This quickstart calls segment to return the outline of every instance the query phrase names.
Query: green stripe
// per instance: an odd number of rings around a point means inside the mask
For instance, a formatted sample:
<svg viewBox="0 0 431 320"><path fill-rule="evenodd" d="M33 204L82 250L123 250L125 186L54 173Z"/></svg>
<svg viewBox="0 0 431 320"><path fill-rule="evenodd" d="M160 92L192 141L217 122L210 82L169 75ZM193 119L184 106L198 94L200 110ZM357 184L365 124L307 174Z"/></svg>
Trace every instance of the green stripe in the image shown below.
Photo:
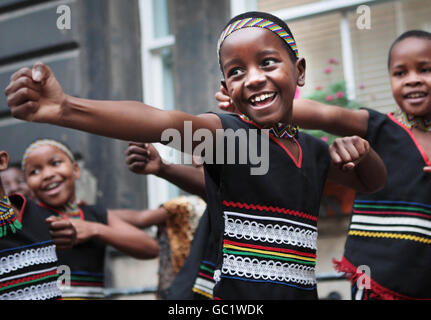
<svg viewBox="0 0 431 320"><path fill-rule="evenodd" d="M200 269L210 272L212 274L214 274L214 270L211 269L203 265L202 266L201 264Z"/></svg>
<svg viewBox="0 0 431 320"><path fill-rule="evenodd" d="M0 292L1 291L7 290L14 287L21 286L38 282L46 280L52 278L58 278L58 274L54 274L54 275L45 276L45 277L38 279L30 280L30 281L13 284L13 285L2 288L0 288Z"/></svg>
<svg viewBox="0 0 431 320"><path fill-rule="evenodd" d="M368 208L379 209L400 210L404 210L416 212L423 212L429 214L431 214L431 210L415 207L408 207L390 206L370 205L364 205L356 204L355 203L354 208Z"/></svg>
<svg viewBox="0 0 431 320"><path fill-rule="evenodd" d="M304 261L291 258L289 258L277 256L262 254L250 252L235 251L226 249L223 249L223 252L226 253L238 255L249 256L255 256L259 257L268 258L286 261L315 266L316 263L311 261Z"/></svg>
<svg viewBox="0 0 431 320"><path fill-rule="evenodd" d="M100 282L104 282L104 280L99 278L90 277L80 276L71 276L71 280L83 281Z"/></svg>

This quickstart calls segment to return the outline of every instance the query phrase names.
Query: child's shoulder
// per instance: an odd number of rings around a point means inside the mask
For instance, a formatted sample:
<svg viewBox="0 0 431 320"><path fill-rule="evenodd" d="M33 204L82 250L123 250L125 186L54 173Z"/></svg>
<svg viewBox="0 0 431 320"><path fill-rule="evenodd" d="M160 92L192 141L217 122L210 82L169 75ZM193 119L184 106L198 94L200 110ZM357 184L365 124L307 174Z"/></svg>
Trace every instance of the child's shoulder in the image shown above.
<svg viewBox="0 0 431 320"><path fill-rule="evenodd" d="M107 208L102 205L98 204L94 204L96 205L85 205L79 206L84 214L85 220L98 222L107 223Z"/></svg>

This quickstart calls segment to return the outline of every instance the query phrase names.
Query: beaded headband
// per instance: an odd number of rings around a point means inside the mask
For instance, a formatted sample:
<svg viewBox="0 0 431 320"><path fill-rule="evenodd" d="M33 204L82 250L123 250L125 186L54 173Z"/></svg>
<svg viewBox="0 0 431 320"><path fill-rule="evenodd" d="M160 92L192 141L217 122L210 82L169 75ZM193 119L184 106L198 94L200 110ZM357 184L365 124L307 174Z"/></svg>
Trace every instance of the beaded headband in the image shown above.
<svg viewBox="0 0 431 320"><path fill-rule="evenodd" d="M22 170L25 170L26 162L31 152L42 146L52 146L62 151L69 157L72 162L75 162L75 158L69 148L67 147L63 144L57 141L50 139L42 139L34 142L28 146L24 153L21 164Z"/></svg>
<svg viewBox="0 0 431 320"><path fill-rule="evenodd" d="M218 55L219 55L221 47L225 39L234 32L241 29L252 27L258 27L267 29L271 31L281 38L282 40L286 42L297 58L298 56L298 51L296 43L292 36L283 28L271 21L266 19L260 18L255 18L251 17L235 21L226 27L222 33L219 39L217 49Z"/></svg>

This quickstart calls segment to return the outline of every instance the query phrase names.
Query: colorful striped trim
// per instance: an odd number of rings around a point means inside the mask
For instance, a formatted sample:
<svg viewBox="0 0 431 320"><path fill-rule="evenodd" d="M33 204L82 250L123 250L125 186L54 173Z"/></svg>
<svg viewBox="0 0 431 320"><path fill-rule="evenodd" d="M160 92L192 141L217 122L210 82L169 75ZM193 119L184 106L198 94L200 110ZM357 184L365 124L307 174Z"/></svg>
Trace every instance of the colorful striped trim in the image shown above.
<svg viewBox="0 0 431 320"><path fill-rule="evenodd" d="M213 289L215 285L214 272L215 264L211 262L203 260L205 261L201 261L200 270L198 274L192 289L193 292L206 298L213 299Z"/></svg>
<svg viewBox="0 0 431 320"><path fill-rule="evenodd" d="M29 266L42 264L49 263L53 263L57 262L56 248L55 244L50 246L43 246L36 249L29 249L14 253L0 258L0 275L8 274L17 270L26 268Z"/></svg>
<svg viewBox="0 0 431 320"><path fill-rule="evenodd" d="M381 232L368 232L364 231L350 230L348 234L352 236L372 237L377 238L387 238L403 240L408 240L415 241L426 244L431 244L431 239L429 239L417 236L400 234Z"/></svg>
<svg viewBox="0 0 431 320"><path fill-rule="evenodd" d="M431 238L431 205L415 202L379 200L381 201L365 200L356 200L353 207L353 214L349 234L356 236L386 238L416 241L421 243L430 244Z"/></svg>
<svg viewBox="0 0 431 320"><path fill-rule="evenodd" d="M240 20L234 22L225 28L220 37L217 45L217 49L218 55L225 39L234 32L244 28L257 27L266 29L271 31L274 33L287 43L290 48L297 58L298 56L298 49L296 43L291 34L278 25L273 22L266 19L260 18L248 18Z"/></svg>
<svg viewBox="0 0 431 320"><path fill-rule="evenodd" d="M300 289L310 290L316 288L315 268L313 267L295 263L287 263L274 260L261 260L254 258L238 256L225 253L221 273L221 278L228 278L247 281L258 282L266 282L294 286Z"/></svg>
<svg viewBox="0 0 431 320"><path fill-rule="evenodd" d="M24 289L20 289L0 295L0 300L45 300L57 298L61 298L61 292L57 285L57 281L50 282L40 284L33 285Z"/></svg>
<svg viewBox="0 0 431 320"><path fill-rule="evenodd" d="M318 218L319 217L315 216L301 212L289 209L282 208L270 206L255 204L249 204L237 202L223 200L222 203L224 206L229 207L240 208L244 209L262 211L266 211L276 213L281 213L294 216L313 221L317 222Z"/></svg>
<svg viewBox="0 0 431 320"><path fill-rule="evenodd" d="M224 240L223 245L223 251L224 253L240 255L249 256L254 256L259 257L279 260L283 261L287 261L309 265L315 266L316 262L316 255L309 253L305 253L293 250L286 249L273 247L269 247L263 246Z"/></svg>

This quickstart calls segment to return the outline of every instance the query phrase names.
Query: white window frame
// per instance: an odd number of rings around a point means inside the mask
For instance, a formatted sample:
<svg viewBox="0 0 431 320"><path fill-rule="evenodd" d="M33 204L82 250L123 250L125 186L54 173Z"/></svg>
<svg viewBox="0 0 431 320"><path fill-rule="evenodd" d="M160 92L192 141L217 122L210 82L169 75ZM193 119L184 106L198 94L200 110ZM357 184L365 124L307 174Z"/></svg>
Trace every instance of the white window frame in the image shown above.
<svg viewBox="0 0 431 320"><path fill-rule="evenodd" d="M153 0L139 0L140 32L141 30L141 51L142 81L143 85L142 90L144 103L164 110L163 101L163 59L161 53L163 49L173 47L175 43L175 37L172 35L160 38L154 38ZM170 183L165 180L152 175L147 175L147 196L149 208L156 208L170 199ZM163 159L168 160L169 156L169 148L159 144L154 144Z"/></svg>
<svg viewBox="0 0 431 320"><path fill-rule="evenodd" d="M344 73L344 79L346 83L347 96L351 99L355 99L357 95L354 73L354 65L350 27L348 19L348 12L354 10L361 5L373 5L386 2L393 2L398 0L327 0L275 11L271 13L283 20L287 22L304 19L331 13L340 12L342 15L340 21L340 29L342 57L342 61Z"/></svg>

